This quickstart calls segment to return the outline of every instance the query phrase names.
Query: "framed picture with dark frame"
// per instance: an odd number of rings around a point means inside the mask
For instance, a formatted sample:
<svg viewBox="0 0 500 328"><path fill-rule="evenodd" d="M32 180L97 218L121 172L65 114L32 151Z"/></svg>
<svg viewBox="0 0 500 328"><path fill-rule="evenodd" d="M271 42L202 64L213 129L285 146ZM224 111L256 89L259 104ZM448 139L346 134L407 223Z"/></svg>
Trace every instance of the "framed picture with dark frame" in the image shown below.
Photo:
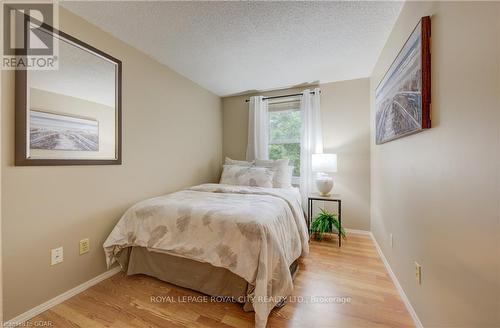
<svg viewBox="0 0 500 328"><path fill-rule="evenodd" d="M83 165L120 165L122 158L122 129L121 92L122 62L114 57L46 24L37 23L39 33L44 33L46 38L52 38L58 47L58 68L50 70L16 70L16 116L15 165L20 166ZM34 19L25 15L26 32ZM21 55L30 56L29 52Z"/></svg>
<svg viewBox="0 0 500 328"><path fill-rule="evenodd" d="M376 132L375 139L377 145L431 128L431 56L430 52L431 22L430 17L426 16L421 19L400 51L377 87L375 94L375 127Z"/></svg>

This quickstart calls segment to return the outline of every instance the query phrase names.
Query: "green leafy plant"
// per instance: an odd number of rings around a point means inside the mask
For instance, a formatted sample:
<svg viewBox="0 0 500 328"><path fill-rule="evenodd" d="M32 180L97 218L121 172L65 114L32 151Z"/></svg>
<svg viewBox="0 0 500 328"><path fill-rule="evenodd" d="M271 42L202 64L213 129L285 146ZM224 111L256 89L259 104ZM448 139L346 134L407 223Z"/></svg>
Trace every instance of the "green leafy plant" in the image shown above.
<svg viewBox="0 0 500 328"><path fill-rule="evenodd" d="M325 233L339 233L339 224L338 215L334 213L331 213L323 209L320 209L320 213L315 217L313 222L311 226L311 231L316 235L317 239L322 240ZM343 239L346 239L346 234L344 229L342 226L341 231L341 235Z"/></svg>

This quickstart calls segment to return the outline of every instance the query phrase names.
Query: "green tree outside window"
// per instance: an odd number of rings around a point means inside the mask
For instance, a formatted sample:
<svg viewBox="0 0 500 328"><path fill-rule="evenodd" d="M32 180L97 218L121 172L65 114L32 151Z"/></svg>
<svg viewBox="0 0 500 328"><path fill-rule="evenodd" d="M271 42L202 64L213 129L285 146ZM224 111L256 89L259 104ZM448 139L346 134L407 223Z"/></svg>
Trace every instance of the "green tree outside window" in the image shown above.
<svg viewBox="0 0 500 328"><path fill-rule="evenodd" d="M300 176L300 133L301 127L300 110L269 111L269 158L274 160L278 159L287 158L290 160L290 165L294 166L293 176L298 177Z"/></svg>

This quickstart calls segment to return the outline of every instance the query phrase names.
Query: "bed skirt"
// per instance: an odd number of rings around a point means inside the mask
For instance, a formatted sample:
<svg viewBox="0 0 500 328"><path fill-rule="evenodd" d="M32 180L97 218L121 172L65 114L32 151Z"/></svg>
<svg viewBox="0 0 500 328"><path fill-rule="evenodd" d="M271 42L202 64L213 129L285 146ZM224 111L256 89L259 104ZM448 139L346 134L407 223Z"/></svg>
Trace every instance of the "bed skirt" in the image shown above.
<svg viewBox="0 0 500 328"><path fill-rule="evenodd" d="M143 247L130 247L122 250L117 258L123 270L129 275L144 274L175 285L197 291L210 296L232 298L233 301L242 303L244 311L253 311L253 307L249 300L253 292L254 287L245 280L227 269L214 266L210 264L168 254L149 251ZM298 262L296 259L289 268L293 279L298 271Z"/></svg>

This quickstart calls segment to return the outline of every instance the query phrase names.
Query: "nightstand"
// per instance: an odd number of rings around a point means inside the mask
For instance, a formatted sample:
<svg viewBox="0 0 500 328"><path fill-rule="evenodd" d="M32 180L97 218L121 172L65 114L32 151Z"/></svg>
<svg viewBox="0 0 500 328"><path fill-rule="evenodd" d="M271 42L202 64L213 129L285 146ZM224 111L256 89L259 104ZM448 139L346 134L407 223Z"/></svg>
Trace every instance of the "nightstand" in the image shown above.
<svg viewBox="0 0 500 328"><path fill-rule="evenodd" d="M329 196L322 196L318 193L313 193L308 196L308 211L307 224L310 233L312 220L313 210L313 205L314 201L323 201L336 202L338 205L338 211L339 227L340 229L342 227L341 212L341 199L340 195L336 194L332 194ZM341 232L339 228L338 234L338 244L341 248Z"/></svg>

